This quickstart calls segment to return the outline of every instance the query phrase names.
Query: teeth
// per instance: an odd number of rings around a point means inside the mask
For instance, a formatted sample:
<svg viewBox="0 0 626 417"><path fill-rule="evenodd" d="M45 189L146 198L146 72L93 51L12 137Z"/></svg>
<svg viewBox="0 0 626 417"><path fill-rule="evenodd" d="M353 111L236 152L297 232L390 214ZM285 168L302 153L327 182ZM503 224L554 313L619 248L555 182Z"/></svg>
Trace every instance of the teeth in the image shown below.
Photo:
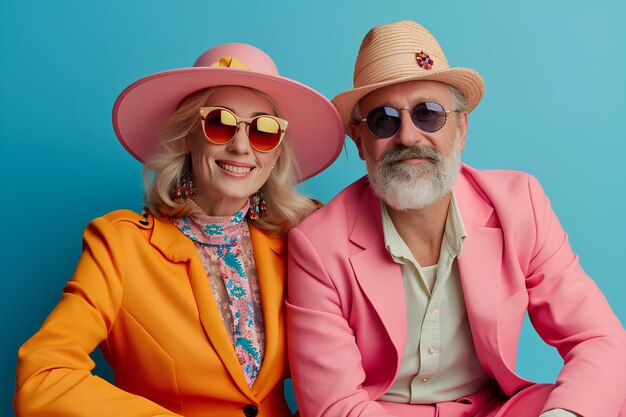
<svg viewBox="0 0 626 417"><path fill-rule="evenodd" d="M222 169L238 174L243 174L249 172L253 168L247 167L236 166L232 165L223 163L218 163L218 164Z"/></svg>

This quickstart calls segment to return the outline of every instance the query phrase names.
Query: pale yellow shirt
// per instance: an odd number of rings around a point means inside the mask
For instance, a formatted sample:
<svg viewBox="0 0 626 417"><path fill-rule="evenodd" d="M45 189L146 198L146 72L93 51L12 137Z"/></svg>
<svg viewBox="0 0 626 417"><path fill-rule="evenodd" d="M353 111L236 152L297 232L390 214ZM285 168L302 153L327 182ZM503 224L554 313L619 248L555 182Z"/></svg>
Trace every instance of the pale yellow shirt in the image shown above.
<svg viewBox="0 0 626 417"><path fill-rule="evenodd" d="M398 233L383 203L381 202L382 219L385 244L394 261L400 264L405 291L407 318L407 339L399 371L393 385L379 400L402 403L425 404L454 400L478 391L490 381L480 366L473 343L464 300L457 260L461 253L466 232L454 193L452 193L439 259L437 265L425 266L420 265ZM540 417L566 417L577 415L566 410L556 409L545 413Z"/></svg>
<svg viewBox="0 0 626 417"><path fill-rule="evenodd" d="M466 233L456 201L453 194L448 214L438 264L430 266L420 266L398 233L383 203L381 204L385 245L395 261L400 264L405 291L407 318L407 339L399 372L394 383L381 400L413 404L452 401L479 390L487 384L488 378L481 369L475 352L466 311L456 258L460 255Z"/></svg>

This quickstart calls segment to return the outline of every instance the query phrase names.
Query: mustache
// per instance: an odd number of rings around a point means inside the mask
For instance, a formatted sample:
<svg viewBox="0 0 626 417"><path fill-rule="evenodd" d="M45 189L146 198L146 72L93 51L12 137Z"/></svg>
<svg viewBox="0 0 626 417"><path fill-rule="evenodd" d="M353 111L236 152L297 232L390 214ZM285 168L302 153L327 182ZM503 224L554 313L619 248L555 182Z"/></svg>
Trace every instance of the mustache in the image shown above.
<svg viewBox="0 0 626 417"><path fill-rule="evenodd" d="M430 159L434 162L440 162L443 158L442 154L435 148L430 146L413 146L409 147L395 147L383 153L380 159L380 162L385 163L392 163L412 158L417 158Z"/></svg>

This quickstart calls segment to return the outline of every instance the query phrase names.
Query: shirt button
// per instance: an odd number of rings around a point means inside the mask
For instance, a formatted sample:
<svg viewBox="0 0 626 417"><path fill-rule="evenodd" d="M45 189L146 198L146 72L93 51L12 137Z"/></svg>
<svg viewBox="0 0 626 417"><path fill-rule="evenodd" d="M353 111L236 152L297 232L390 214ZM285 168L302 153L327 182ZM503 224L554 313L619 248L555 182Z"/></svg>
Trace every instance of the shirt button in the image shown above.
<svg viewBox="0 0 626 417"><path fill-rule="evenodd" d="M423 382L425 383L430 381L430 378L423 378L422 381Z"/></svg>
<svg viewBox="0 0 626 417"><path fill-rule="evenodd" d="M243 412L246 417L256 417L258 413L258 409L255 405L251 404L247 404L243 409Z"/></svg>
<svg viewBox="0 0 626 417"><path fill-rule="evenodd" d="M431 307L429 311L430 313L434 313L437 309L437 307Z"/></svg>
<svg viewBox="0 0 626 417"><path fill-rule="evenodd" d="M431 346L427 349L428 354L432 355L435 351L435 348Z"/></svg>

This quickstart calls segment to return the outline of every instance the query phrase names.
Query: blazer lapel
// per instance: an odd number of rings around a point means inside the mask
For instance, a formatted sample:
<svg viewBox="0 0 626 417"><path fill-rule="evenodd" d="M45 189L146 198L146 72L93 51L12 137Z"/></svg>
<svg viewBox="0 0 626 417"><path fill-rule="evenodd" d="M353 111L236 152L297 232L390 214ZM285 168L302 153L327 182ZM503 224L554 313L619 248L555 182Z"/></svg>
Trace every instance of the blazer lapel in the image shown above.
<svg viewBox="0 0 626 417"><path fill-rule="evenodd" d="M235 384L248 399L255 401L252 391L245 380L245 376L223 322L201 259L193 242L187 238L171 223L156 219L151 242L154 246L159 247L162 252L171 259L178 262L188 261L189 280L196 302L201 322L206 334L215 350L230 374Z"/></svg>
<svg viewBox="0 0 626 417"><path fill-rule="evenodd" d="M466 225L467 236L463 244L462 255L458 258L459 271L468 315L474 341L476 347L485 346L491 347L490 351L497 351L497 318L499 299L499 279L501 272L502 238L500 229L492 229L471 225Z"/></svg>
<svg viewBox="0 0 626 417"><path fill-rule="evenodd" d="M492 206L483 198L467 173L463 172L460 176L455 186L455 195L460 209L467 234L463 244L462 252L458 260L461 282L473 339L479 359L484 369L488 369L491 355L498 352L497 327L497 316L499 309L500 277L501 273L503 250L503 238L501 229L497 224L492 227L488 227L494 211Z"/></svg>
<svg viewBox="0 0 626 417"><path fill-rule="evenodd" d="M264 319L265 337L265 348L264 359L258 376L252 389L257 398L261 399L268 395L274 385L267 383L268 379L276 374L275 363L279 347L281 347L286 343L283 333L284 312L283 307L285 296L285 274L286 268L285 245L285 238L277 236L269 236L251 224L250 231L257 273Z"/></svg>
<svg viewBox="0 0 626 417"><path fill-rule="evenodd" d="M405 348L407 327L404 288L400 266L393 261L385 247L382 226L380 203L378 198L368 186L356 205L352 208L356 213L355 223L349 239L362 250L350 256L350 262L360 287L378 315L395 348L397 355L397 366Z"/></svg>

